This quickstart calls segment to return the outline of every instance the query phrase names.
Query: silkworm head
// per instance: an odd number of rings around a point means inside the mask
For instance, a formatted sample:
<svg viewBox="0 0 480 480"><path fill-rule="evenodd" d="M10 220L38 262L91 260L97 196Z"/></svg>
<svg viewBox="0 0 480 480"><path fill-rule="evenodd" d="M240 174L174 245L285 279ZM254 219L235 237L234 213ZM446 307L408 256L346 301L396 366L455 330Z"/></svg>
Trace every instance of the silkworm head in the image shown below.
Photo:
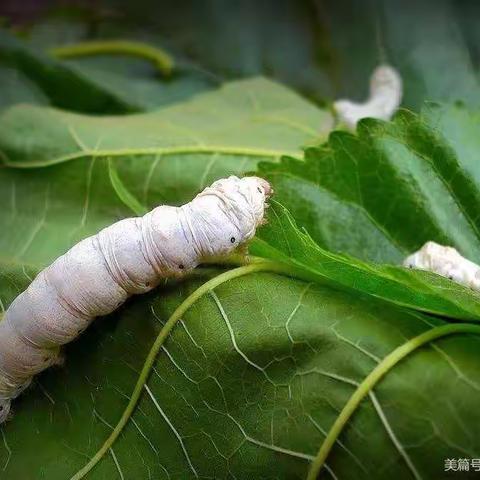
<svg viewBox="0 0 480 480"><path fill-rule="evenodd" d="M200 220L195 237L202 240L199 248L206 256L213 255L224 255L232 252L250 240L255 234L257 227L264 223L265 211L267 207L266 201L272 193L272 188L266 180L258 177L248 177L240 178L233 176L217 181L198 195L192 203L196 211L195 217Z"/></svg>
<svg viewBox="0 0 480 480"><path fill-rule="evenodd" d="M432 255L438 255L440 246L432 242L427 242L422 248L410 255L404 260L403 265L407 267L412 268L418 269L427 270L431 267L430 262Z"/></svg>
<svg viewBox="0 0 480 480"><path fill-rule="evenodd" d="M370 81L370 92L373 97L384 91L391 95L401 96L402 88L402 81L399 73L392 67L388 65L379 65L373 72Z"/></svg>
<svg viewBox="0 0 480 480"><path fill-rule="evenodd" d="M264 222L265 211L267 206L266 202L273 192L269 183L262 178L253 176L241 178L231 176L213 183L211 188L217 191L220 196L224 199L227 211L233 223L239 227L242 243L249 240L254 236L256 228Z"/></svg>
<svg viewBox="0 0 480 480"><path fill-rule="evenodd" d="M434 271L441 274L449 265L453 265L461 263L465 260L454 248L440 245L432 241L429 241L419 250L406 258L404 262L404 266L414 268Z"/></svg>

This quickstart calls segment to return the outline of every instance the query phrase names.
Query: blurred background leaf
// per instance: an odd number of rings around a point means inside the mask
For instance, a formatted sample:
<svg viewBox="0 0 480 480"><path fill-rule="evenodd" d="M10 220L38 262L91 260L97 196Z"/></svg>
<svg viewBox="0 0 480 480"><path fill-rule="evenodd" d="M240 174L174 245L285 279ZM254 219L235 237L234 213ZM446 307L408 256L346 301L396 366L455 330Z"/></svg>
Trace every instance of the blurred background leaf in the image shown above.
<svg viewBox="0 0 480 480"><path fill-rule="evenodd" d="M101 106L89 99L88 106L71 100L68 108L101 112L125 109L147 109L185 98L194 93L218 85L221 81L261 74L275 78L320 103L328 103L339 97L361 99L367 95L370 72L380 62L390 62L401 72L405 87L404 107L418 110L424 100L462 100L474 106L480 105L478 35L475 19L479 9L475 1L432 0L399 2L395 0L344 1L316 0L246 1L240 2L176 0L130 2L119 0L105 0L99 3L55 6L55 2L47 2L31 17L24 18L23 11L16 3L7 1L0 11L9 14L10 22L37 51L85 39L132 38L165 48L176 58L175 82L160 78L151 66L136 59L103 57L63 61L64 67L91 83L93 89L102 91L114 103ZM20 65L17 59L17 67L27 75L32 75L30 65Z"/></svg>

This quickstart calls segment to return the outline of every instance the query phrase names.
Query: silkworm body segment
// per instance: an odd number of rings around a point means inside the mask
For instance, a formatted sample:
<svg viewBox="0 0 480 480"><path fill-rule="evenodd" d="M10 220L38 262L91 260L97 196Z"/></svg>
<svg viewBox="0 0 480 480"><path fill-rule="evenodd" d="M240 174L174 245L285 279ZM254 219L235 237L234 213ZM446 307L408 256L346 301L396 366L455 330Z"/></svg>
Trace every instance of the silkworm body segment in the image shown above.
<svg viewBox="0 0 480 480"><path fill-rule="evenodd" d="M397 71L392 67L388 65L380 65L374 70L370 79L370 93L368 99L363 103L357 103L349 100L343 99L334 102L334 108L338 116L339 120L352 130L356 128L358 122L363 118L369 117L384 120L389 120L397 110L401 102L403 89L401 77Z"/></svg>
<svg viewBox="0 0 480 480"><path fill-rule="evenodd" d="M10 401L26 388L34 375L56 363L61 363L60 347L76 338L96 317L114 312L130 295L147 292L157 286L162 279L181 276L209 258L230 254L253 237L257 228L263 222L267 199L271 193L270 185L263 179L256 177L237 178L233 176L213 183L190 202L180 207L159 206L142 217L124 219L81 241L39 273L27 289L12 302L0 324L0 423L6 419L10 408Z"/></svg>
<svg viewBox="0 0 480 480"><path fill-rule="evenodd" d="M475 290L480 290L480 266L465 258L453 247L443 246L431 241L425 244L421 249L406 258L404 262L404 266L433 272L459 283Z"/></svg>

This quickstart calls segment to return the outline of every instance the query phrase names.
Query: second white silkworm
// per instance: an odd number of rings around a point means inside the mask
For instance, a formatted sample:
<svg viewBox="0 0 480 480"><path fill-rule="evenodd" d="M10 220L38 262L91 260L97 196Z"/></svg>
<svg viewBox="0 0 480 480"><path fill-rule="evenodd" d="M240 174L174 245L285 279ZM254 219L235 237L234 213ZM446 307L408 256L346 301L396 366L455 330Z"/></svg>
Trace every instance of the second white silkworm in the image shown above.
<svg viewBox="0 0 480 480"><path fill-rule="evenodd" d="M476 264L465 258L453 247L443 246L431 241L425 244L421 249L406 258L404 262L404 266L433 272L452 280L475 290L480 290L480 267Z"/></svg>
<svg viewBox="0 0 480 480"><path fill-rule="evenodd" d="M270 185L263 179L256 177L237 178L233 176L216 182L202 192L190 202L180 207L159 206L142 217L124 219L81 241L37 275L29 287L12 302L0 324L0 422L5 420L10 409L10 402L26 388L35 374L60 361L60 347L76 338L95 317L111 313L121 305L130 295L147 292L157 286L163 278L181 276L209 258L228 255L253 237L257 228L263 222L267 199L271 193Z"/></svg>
<svg viewBox="0 0 480 480"><path fill-rule="evenodd" d="M334 108L340 121L348 126L352 130L356 128L357 124L361 119L369 117L384 120L389 120L397 110L401 103L403 90L401 76L394 68L388 65L379 65L373 72L370 81L370 94L368 99L363 103L358 103L345 99L337 100L334 104Z"/></svg>

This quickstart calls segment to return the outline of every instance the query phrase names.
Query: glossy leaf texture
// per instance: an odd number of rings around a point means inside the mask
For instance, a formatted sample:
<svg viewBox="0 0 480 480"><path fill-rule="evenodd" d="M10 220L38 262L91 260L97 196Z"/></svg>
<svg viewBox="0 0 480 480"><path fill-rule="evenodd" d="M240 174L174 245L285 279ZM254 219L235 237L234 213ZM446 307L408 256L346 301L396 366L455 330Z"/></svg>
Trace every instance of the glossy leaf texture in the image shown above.
<svg viewBox="0 0 480 480"><path fill-rule="evenodd" d="M446 105L430 104L418 115L402 110L391 123L369 120L361 122L356 135L334 131L325 145L306 149L304 160L285 158L278 164L261 162L258 172L272 183L280 206L271 217L271 228L260 232L267 242L258 242L254 251L261 256L287 259L303 269L307 275L318 275L350 288L404 305L455 318L478 319L479 294L450 281L424 272L414 272L398 267L404 258L428 241L454 246L468 258L479 262L480 226L477 206L480 200L479 169L477 159L479 130L478 112L469 110L463 105ZM365 263L348 255L365 260L377 263ZM300 233L298 227L310 234Z"/></svg>
<svg viewBox="0 0 480 480"><path fill-rule="evenodd" d="M269 226L261 231L258 238L254 239L251 252L261 257L279 261L291 266L294 276L319 283L332 283L338 287L345 288L353 293L381 298L398 305L421 311L452 318L478 321L480 317L480 293L463 286L430 272L414 271L401 266L388 265L365 262L352 257L325 250L318 246L308 234L299 230L293 218L285 208L278 204L269 216Z"/></svg>
<svg viewBox="0 0 480 480"><path fill-rule="evenodd" d="M469 109L463 105L448 105L430 104L418 115L405 111L399 112L394 121L387 123L368 119L360 123L357 134L334 132L324 146L307 148L304 160L286 158L276 165L265 162L260 165L259 172L273 183L276 193L276 200L288 209L300 227L305 229L319 245L331 251L342 252L367 260L395 264L430 240L443 244L455 246L465 256L476 262L480 262L480 220L477 206L480 201L480 171L477 160L480 127L478 111Z"/></svg>
<svg viewBox="0 0 480 480"><path fill-rule="evenodd" d="M146 114L101 118L80 115L53 109L22 105L6 111L0 118L0 150L2 158L11 166L0 168L1 225L3 233L0 237L1 258L7 263L43 267L81 239L122 218L133 215L117 196L111 183L108 168L109 159L114 165L117 175L142 204L150 208L162 203L173 204L184 203L216 179L231 174L240 175L255 168L257 162L266 156L274 159L289 151L301 156L301 145L315 140L323 128L325 133L332 122L331 115L310 104L284 87L262 79L231 83L215 92L200 95L190 101Z"/></svg>
<svg viewBox="0 0 480 480"><path fill-rule="evenodd" d="M273 181L277 200L294 214L275 204L252 252L288 265L290 276L261 272L224 283L196 302L184 315L164 344L138 405L123 432L87 477L93 479L130 478L303 478L330 427L359 384L386 355L422 332L458 319L479 320L477 295L434 276L373 264L371 260L395 263L425 238L450 242L477 259L475 200L477 129L476 114L458 106L432 107L420 117L404 112L393 123L364 122L357 136L339 132L319 148L333 124L331 116L281 85L259 79L237 82L150 113L100 117L39 106L16 106L0 116L0 148L3 164L0 170L0 305L4 310L40 269L80 239L132 213L127 205L133 197L137 209L184 202L218 177L256 171ZM13 419L0 428L0 478L68 479L96 454L126 407L152 342L176 306L215 272L199 270L194 277L179 283L169 282L150 294L133 298L110 317L100 319L77 341L66 348L66 365L42 374L15 404ZM321 478L373 479L441 478L446 458L480 458L478 401L480 396L479 336L455 334L417 350L387 374L352 417L327 460ZM107 89L103 93L123 105L126 100ZM443 319L417 310L442 314Z"/></svg>
<svg viewBox="0 0 480 480"><path fill-rule="evenodd" d="M117 475L162 478L231 477L302 478L333 420L365 375L393 348L440 322L377 302L279 276L260 274L226 283L196 304L184 317L163 348L138 407L120 438L92 472L90 478L106 479ZM4 474L11 478L28 478L31 472L41 472L39 478L68 478L92 456L112 428L126 404L151 341L175 306L195 284L162 288L150 296L135 298L112 317L99 320L84 337L69 348L67 366L42 375L33 388L17 402L15 418L2 428L4 442L0 449ZM445 456L476 456L479 442L477 431L468 426L477 422L476 407L480 380L476 366L480 339L472 335L447 338L417 352L391 372L358 411L327 462L324 478L415 478L414 473L431 479L441 474ZM437 400L432 402L432 392L439 392Z"/></svg>
<svg viewBox="0 0 480 480"><path fill-rule="evenodd" d="M241 156L255 156L274 159L289 153L298 154L302 144L321 141L334 125L331 114L317 108L286 88L262 78L230 83L215 92L197 96L189 101L149 113L126 116L111 116L106 118L76 114L70 112L27 105L14 107L2 115L0 120L2 128L0 142L4 164L11 167L30 168L48 166L84 157L166 156L181 153L192 154L205 152ZM27 145L23 136L24 128L35 126L34 134ZM274 142L280 146L274 149Z"/></svg>

